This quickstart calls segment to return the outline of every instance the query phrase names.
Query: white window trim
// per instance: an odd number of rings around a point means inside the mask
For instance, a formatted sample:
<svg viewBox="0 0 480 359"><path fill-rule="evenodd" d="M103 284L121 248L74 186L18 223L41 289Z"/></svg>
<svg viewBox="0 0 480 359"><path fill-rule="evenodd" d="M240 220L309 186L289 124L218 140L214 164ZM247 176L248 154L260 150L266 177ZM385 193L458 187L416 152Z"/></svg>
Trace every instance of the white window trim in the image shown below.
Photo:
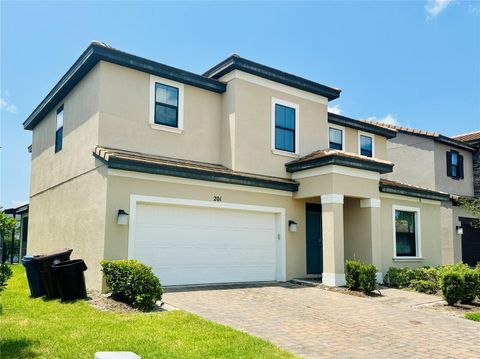
<svg viewBox="0 0 480 359"><path fill-rule="evenodd" d="M345 143L345 128L346 127L333 124L329 124L327 131L328 147L330 147L330 128L332 128L337 129L342 131L342 151L345 151L346 144Z"/></svg>
<svg viewBox="0 0 480 359"><path fill-rule="evenodd" d="M375 156L375 135L372 134L367 132L358 131L358 153L361 157L361 136L370 137L372 140L372 154L371 158L374 158ZM362 157L366 157L368 158L370 157L364 156Z"/></svg>
<svg viewBox="0 0 480 359"><path fill-rule="evenodd" d="M393 230L392 228L393 242L393 261L407 261L412 260L414 261L423 260L422 254L421 237L421 213L420 208L416 207L403 206L399 205L392 205L392 222ZM417 256L397 256L396 243L396 235L395 212L397 210L402 211L415 212L415 231L416 239L415 237L416 251Z"/></svg>
<svg viewBox="0 0 480 359"><path fill-rule="evenodd" d="M184 129L184 84L156 76L150 75L149 114L149 123L151 128L156 130L160 130L179 134L183 133ZM155 83L159 83L178 88L179 92L178 105L178 127L174 127L158 124L156 124L154 120L155 112Z"/></svg>
<svg viewBox="0 0 480 359"><path fill-rule="evenodd" d="M298 104L286 101L276 98L272 98L271 124L271 149L273 154L285 156L290 157L299 157L299 106ZM295 109L295 152L292 152L276 149L275 138L275 107L277 104L281 105Z"/></svg>

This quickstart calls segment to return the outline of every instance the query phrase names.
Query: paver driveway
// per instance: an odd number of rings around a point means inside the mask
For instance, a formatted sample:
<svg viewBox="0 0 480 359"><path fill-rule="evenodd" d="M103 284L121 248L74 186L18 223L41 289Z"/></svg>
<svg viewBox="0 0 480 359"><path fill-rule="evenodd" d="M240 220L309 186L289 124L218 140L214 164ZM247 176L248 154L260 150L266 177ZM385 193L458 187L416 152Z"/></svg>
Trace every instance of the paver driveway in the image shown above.
<svg viewBox="0 0 480 359"><path fill-rule="evenodd" d="M233 327L270 341L287 350L306 357L323 358L480 358L480 323L429 310L413 308L403 303L403 299L395 298L362 298L288 283L284 284L199 288L184 291L170 289L164 296L164 301L172 306L192 312L219 323Z"/></svg>

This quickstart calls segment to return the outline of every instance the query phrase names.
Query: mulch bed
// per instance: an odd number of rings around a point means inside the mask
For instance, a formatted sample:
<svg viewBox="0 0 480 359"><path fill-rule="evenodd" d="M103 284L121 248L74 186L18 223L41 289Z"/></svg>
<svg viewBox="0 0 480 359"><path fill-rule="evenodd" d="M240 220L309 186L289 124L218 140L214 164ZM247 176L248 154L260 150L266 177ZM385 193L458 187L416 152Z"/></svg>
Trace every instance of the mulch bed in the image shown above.
<svg viewBox="0 0 480 359"><path fill-rule="evenodd" d="M96 291L88 291L88 302L91 306L100 311L109 311L119 313L149 313L162 311L166 310L161 306L157 304L152 310L148 312L144 312L138 309L132 307L124 302L118 301L112 298L110 294L103 294Z"/></svg>
<svg viewBox="0 0 480 359"><path fill-rule="evenodd" d="M470 304L465 304L459 303L455 305L451 306L447 305L444 301L440 302L426 305L421 305L419 307L431 310L440 311L450 315L459 317L463 318L466 313L475 312L480 312L480 300L477 300Z"/></svg>
<svg viewBox="0 0 480 359"><path fill-rule="evenodd" d="M331 287L321 284L317 286L319 287L318 288L329 291L336 292L349 295L360 297L378 297L382 296L381 291L382 287L376 290L369 294L367 294L359 290L352 290L346 287Z"/></svg>

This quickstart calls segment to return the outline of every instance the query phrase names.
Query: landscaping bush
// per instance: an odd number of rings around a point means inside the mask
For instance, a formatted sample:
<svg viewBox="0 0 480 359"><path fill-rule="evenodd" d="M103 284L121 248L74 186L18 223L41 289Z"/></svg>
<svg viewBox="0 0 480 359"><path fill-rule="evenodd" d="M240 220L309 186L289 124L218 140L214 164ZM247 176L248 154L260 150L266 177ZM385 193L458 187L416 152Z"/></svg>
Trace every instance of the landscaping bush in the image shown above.
<svg viewBox="0 0 480 359"><path fill-rule="evenodd" d="M450 271L443 274L442 279L442 284L441 284L443 295L445 299L449 305L453 305L462 299L464 295L464 279L462 275L458 272Z"/></svg>
<svg viewBox="0 0 480 359"><path fill-rule="evenodd" d="M415 274L411 269L407 268L402 268L390 267L385 276L384 277L384 284L390 287L397 288L404 288L409 287L410 281L415 278Z"/></svg>
<svg viewBox="0 0 480 359"><path fill-rule="evenodd" d="M153 273L150 267L143 264L136 260L117 260L107 261L105 260L101 262L102 270L105 276L107 285L110 289L114 298L125 302L141 310L148 310L152 308L156 302L161 299L163 292L160 281Z"/></svg>
<svg viewBox="0 0 480 359"><path fill-rule="evenodd" d="M438 292L439 288L438 283L435 281L423 280L416 279L411 281L409 287L419 292L429 294L435 294Z"/></svg>
<svg viewBox="0 0 480 359"><path fill-rule="evenodd" d="M376 274L378 270L377 269L373 264L369 264L371 265L362 265L360 269L360 275L359 279L360 287L364 293L368 294L372 292L372 291L376 289Z"/></svg>
<svg viewBox="0 0 480 359"><path fill-rule="evenodd" d="M362 269L363 265L361 262L353 260L347 260L346 263L345 268L346 284L349 289L351 289L356 290L360 288L360 277L361 267Z"/></svg>
<svg viewBox="0 0 480 359"><path fill-rule="evenodd" d="M0 265L0 294L6 287L8 279L9 280L13 273L12 274L12 270L9 265L4 263Z"/></svg>
<svg viewBox="0 0 480 359"><path fill-rule="evenodd" d="M480 275L477 270L468 269L464 274L464 291L463 296L461 300L462 303L472 303L479 294L480 296Z"/></svg>

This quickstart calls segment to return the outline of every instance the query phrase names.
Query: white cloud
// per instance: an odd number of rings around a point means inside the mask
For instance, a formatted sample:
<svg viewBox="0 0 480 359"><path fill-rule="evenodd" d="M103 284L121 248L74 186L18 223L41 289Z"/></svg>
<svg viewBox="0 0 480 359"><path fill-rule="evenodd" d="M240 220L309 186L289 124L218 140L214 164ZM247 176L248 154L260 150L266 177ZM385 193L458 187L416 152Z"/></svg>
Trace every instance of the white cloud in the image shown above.
<svg viewBox="0 0 480 359"><path fill-rule="evenodd" d="M470 5L469 6L468 14L473 15L480 15L480 7L477 7Z"/></svg>
<svg viewBox="0 0 480 359"><path fill-rule="evenodd" d="M399 122L393 115L389 113L384 117L378 118L375 116L368 117L367 120L384 123L386 124L398 126L402 126Z"/></svg>
<svg viewBox="0 0 480 359"><path fill-rule="evenodd" d="M332 107L328 107L328 112L340 115L342 112L342 111L339 105L337 103L336 105Z"/></svg>
<svg viewBox="0 0 480 359"><path fill-rule="evenodd" d="M425 6L425 10L427 13L427 19L430 19L435 17L438 15L448 7L454 0L427 0L427 2Z"/></svg>
<svg viewBox="0 0 480 359"><path fill-rule="evenodd" d="M6 97L0 97L0 109L11 113L17 113L17 107L9 102Z"/></svg>

